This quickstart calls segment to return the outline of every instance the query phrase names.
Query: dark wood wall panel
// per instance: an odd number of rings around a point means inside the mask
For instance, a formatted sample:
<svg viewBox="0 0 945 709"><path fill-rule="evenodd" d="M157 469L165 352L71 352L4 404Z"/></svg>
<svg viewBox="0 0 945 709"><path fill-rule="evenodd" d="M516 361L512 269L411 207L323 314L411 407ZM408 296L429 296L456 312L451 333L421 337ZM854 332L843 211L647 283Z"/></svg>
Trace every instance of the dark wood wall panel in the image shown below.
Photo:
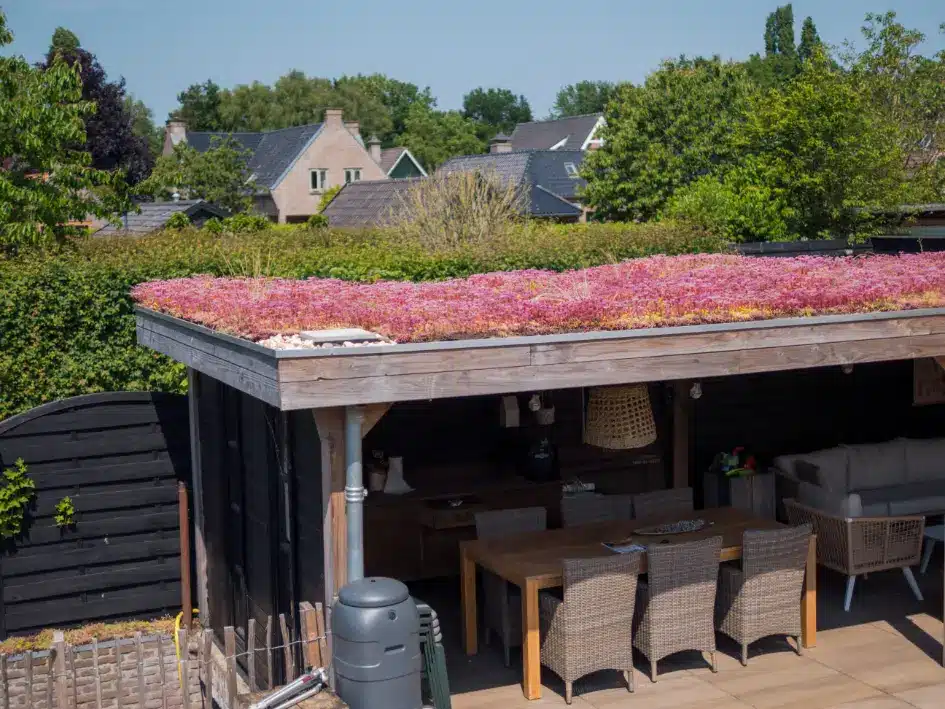
<svg viewBox="0 0 945 709"><path fill-rule="evenodd" d="M51 625L71 625L91 621L153 616L177 610L180 604L179 536L176 482L191 479L187 398L165 394L118 392L83 396L52 403L0 422L0 468L6 468L22 457L36 490L23 537L6 543L0 562L2 635L25 633ZM72 499L76 512L76 525L59 529L54 519L56 504L66 495Z"/></svg>

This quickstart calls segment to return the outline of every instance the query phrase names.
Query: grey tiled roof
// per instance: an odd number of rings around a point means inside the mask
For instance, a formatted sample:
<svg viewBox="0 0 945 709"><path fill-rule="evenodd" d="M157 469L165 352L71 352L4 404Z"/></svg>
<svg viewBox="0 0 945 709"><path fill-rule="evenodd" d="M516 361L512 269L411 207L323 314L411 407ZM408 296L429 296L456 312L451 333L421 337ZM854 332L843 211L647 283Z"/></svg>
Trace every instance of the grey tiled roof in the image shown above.
<svg viewBox="0 0 945 709"><path fill-rule="evenodd" d="M411 187L424 177L394 180L360 181L350 183L344 186L322 212L327 218L331 226L346 227L377 226L385 223L390 217L393 210L399 208L401 201Z"/></svg>
<svg viewBox="0 0 945 709"><path fill-rule="evenodd" d="M570 177L565 164L572 163L578 171L584 158L584 152L580 150L532 150L458 157L447 161L437 170L442 172L471 171L478 170L494 173L500 177L518 184L527 183L544 188L547 192L569 201L576 201L578 189L587 184L583 179ZM533 204L532 214L543 214L545 210L539 209ZM545 203L544 197L540 195L536 198Z"/></svg>
<svg viewBox="0 0 945 709"><path fill-rule="evenodd" d="M255 181L259 186L271 189L275 187L281 177L297 158L315 135L321 130L321 123L259 133L188 132L186 141L199 152L207 151L212 145L214 138L222 139L230 136L252 153L248 163L248 168L255 176Z"/></svg>
<svg viewBox="0 0 945 709"><path fill-rule="evenodd" d="M139 204L140 214L129 213L120 217L120 224L108 224L98 231L95 235L130 234L146 234L161 229L167 222L173 214L183 212L194 221L206 220L211 217L224 217L229 216L229 212L203 200L182 200L175 202L148 202Z"/></svg>
<svg viewBox="0 0 945 709"><path fill-rule="evenodd" d="M568 200L577 200L579 190L586 186L586 181L582 178L569 176L566 166L570 162L580 171L585 154L582 150L559 150L551 151L541 150L532 152L529 164L529 174L531 181Z"/></svg>
<svg viewBox="0 0 945 709"><path fill-rule="evenodd" d="M511 137L512 146L514 150L548 150L563 140L567 141L561 149L580 149L603 114L595 113L553 120L539 121L518 124L514 130Z"/></svg>
<svg viewBox="0 0 945 709"><path fill-rule="evenodd" d="M532 152L506 152L504 153L496 153L462 156L449 159L438 168L437 172L448 174L458 172L467 172L478 171L488 174L494 174L504 180L519 184L525 181L529 163Z"/></svg>
<svg viewBox="0 0 945 709"><path fill-rule="evenodd" d="M394 147L381 150L381 159L379 164L381 168L385 173L389 173L398 161L401 155L405 152L406 148L402 147Z"/></svg>

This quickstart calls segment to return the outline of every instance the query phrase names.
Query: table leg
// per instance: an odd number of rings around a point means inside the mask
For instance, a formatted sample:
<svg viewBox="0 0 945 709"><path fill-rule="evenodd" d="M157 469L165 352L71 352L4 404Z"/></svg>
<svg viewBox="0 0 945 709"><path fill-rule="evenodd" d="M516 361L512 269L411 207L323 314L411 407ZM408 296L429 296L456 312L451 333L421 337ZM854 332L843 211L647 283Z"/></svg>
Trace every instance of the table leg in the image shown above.
<svg viewBox="0 0 945 709"><path fill-rule="evenodd" d="M523 660L523 689L525 697L530 700L541 699L540 641L539 624L538 586L528 579L522 592Z"/></svg>
<svg viewBox="0 0 945 709"><path fill-rule="evenodd" d="M812 535L810 540L806 567L804 591L801 605L802 625L802 647L807 648L812 648L816 646L817 615L817 593L816 589L817 579L816 535Z"/></svg>
<svg viewBox="0 0 945 709"><path fill-rule="evenodd" d="M476 564L469 556L466 548L461 548L461 603L463 611L463 631L466 655L475 655L478 650L476 579Z"/></svg>

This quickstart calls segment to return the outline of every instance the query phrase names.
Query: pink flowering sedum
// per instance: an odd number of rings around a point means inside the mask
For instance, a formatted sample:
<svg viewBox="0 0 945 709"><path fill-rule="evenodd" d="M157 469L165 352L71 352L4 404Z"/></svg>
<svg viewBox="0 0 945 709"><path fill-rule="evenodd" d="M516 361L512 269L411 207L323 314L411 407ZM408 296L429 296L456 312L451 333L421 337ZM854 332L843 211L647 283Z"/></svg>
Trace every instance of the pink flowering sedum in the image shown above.
<svg viewBox="0 0 945 709"><path fill-rule="evenodd" d="M945 306L945 252L898 256L757 258L728 255L706 255L644 258L606 266L560 273L535 270L493 273L439 282L414 283L389 281L367 284L328 279L301 280L197 277L140 284L132 293L138 304L221 331L257 340L276 334L339 327L360 327L402 342L410 342L728 322L785 317Z"/></svg>

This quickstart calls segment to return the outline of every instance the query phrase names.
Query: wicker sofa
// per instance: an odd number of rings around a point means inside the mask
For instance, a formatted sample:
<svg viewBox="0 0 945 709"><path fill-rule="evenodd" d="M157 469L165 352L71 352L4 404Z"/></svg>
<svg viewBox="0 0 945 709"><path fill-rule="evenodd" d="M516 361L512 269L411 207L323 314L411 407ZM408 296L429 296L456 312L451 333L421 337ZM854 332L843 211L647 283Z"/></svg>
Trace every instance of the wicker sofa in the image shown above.
<svg viewBox="0 0 945 709"><path fill-rule="evenodd" d="M888 442L875 444L843 445L806 454L780 456L773 461L774 472L779 476L779 498L794 498L804 505L846 518L926 514L945 511L945 438L919 440L900 438Z"/></svg>

